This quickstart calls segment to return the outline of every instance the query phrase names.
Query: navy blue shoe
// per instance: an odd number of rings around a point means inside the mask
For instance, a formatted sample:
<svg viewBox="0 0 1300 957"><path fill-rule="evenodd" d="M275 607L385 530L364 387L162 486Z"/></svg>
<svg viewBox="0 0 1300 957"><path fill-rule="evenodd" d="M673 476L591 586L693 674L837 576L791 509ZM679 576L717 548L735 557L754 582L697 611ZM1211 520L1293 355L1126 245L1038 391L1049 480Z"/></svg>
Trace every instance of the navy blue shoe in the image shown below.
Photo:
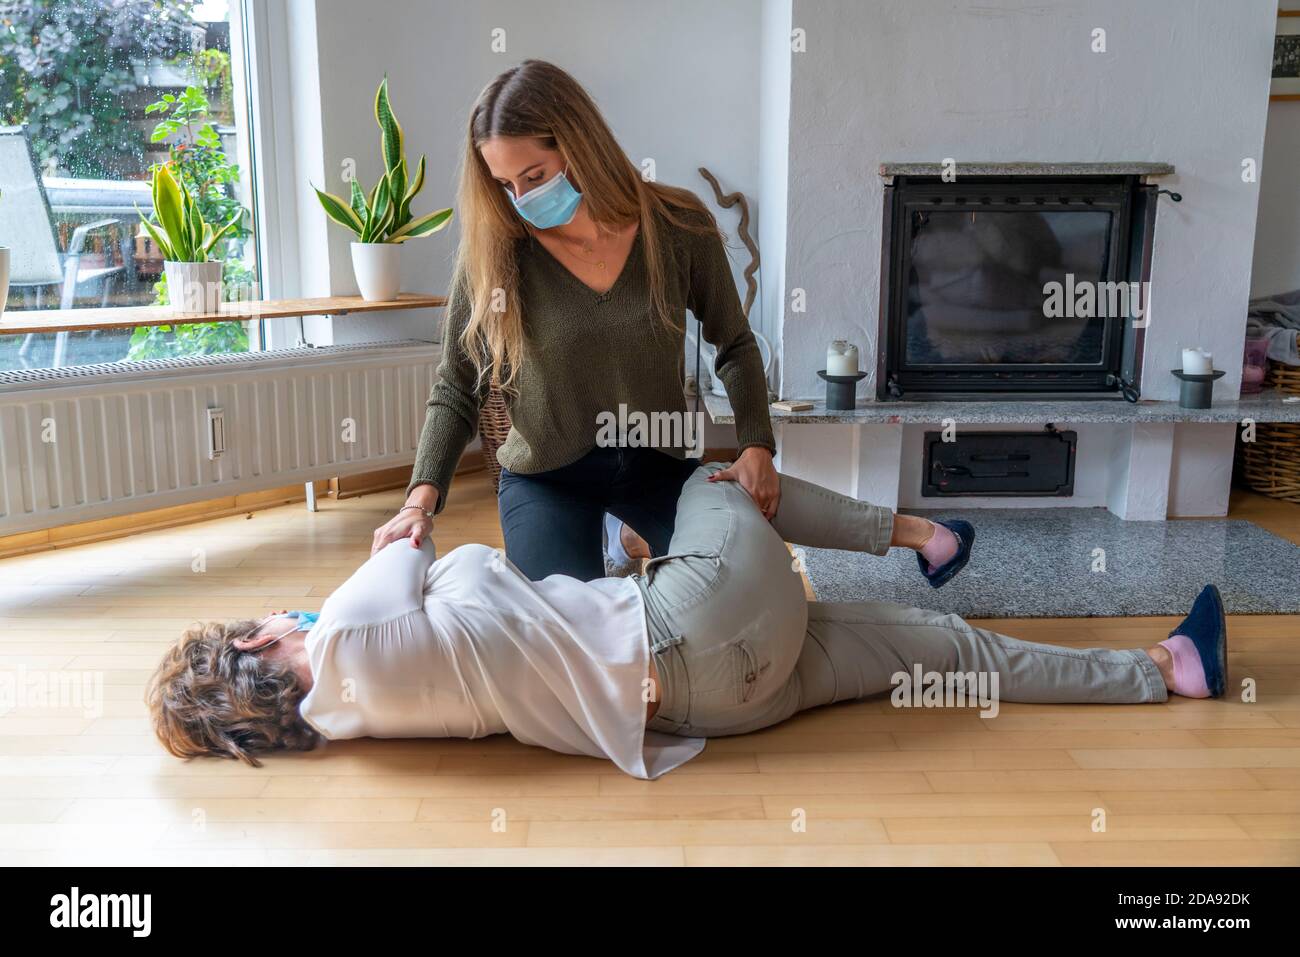
<svg viewBox="0 0 1300 957"><path fill-rule="evenodd" d="M1215 585L1208 583L1197 597L1187 617L1170 633L1169 638L1181 633L1192 641L1198 653L1205 674L1205 683L1213 698L1222 697L1225 692L1227 673L1227 632L1225 612L1220 593Z"/></svg>
<svg viewBox="0 0 1300 957"><path fill-rule="evenodd" d="M945 584L964 568L969 560L975 536L975 531L971 523L958 519L940 521L936 523L950 529L959 540L958 552L954 557L931 573L929 569L929 563L920 552L916 553L921 572L933 588L938 588Z"/></svg>

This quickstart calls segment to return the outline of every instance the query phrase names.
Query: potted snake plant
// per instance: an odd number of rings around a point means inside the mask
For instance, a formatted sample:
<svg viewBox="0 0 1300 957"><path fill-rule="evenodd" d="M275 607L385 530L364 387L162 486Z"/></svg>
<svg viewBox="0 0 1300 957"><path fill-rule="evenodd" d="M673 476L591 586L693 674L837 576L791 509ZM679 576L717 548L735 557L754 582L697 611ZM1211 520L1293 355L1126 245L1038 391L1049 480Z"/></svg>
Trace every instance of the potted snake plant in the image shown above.
<svg viewBox="0 0 1300 957"><path fill-rule="evenodd" d="M411 202L424 186L426 157L421 155L414 177L410 177L404 151L404 133L391 107L386 76L378 88L374 105L375 118L378 124L385 171L377 183L367 194L353 177L350 183L350 198L346 200L316 188L316 193L327 216L350 230L357 238L350 245L355 276L362 296L367 301L393 300L400 292L400 245L409 239L429 235L444 228L452 217L453 209L445 208L417 217L411 213Z"/></svg>
<svg viewBox="0 0 1300 957"><path fill-rule="evenodd" d="M11 256L9 247L0 246L0 317L2 317L6 307L9 285Z"/></svg>
<svg viewBox="0 0 1300 957"><path fill-rule="evenodd" d="M214 247L238 222L244 213L242 208L225 224L217 228L206 222L189 191L180 186L172 174L168 163L154 167L152 183L153 222L138 209L143 227L163 255L169 301L175 313L218 313L222 299L222 262L211 258Z"/></svg>

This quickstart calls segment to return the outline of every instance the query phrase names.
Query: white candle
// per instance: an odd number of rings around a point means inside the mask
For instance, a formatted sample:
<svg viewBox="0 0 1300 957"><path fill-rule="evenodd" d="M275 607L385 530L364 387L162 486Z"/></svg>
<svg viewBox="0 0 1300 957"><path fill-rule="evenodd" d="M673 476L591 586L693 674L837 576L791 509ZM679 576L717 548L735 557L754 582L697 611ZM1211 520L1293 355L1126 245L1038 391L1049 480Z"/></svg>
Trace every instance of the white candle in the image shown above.
<svg viewBox="0 0 1300 957"><path fill-rule="evenodd" d="M845 340L833 340L828 349L826 369L827 375L846 376L857 375L859 371L858 362L858 348Z"/></svg>
<svg viewBox="0 0 1300 957"><path fill-rule="evenodd" d="M1212 358L1211 354L1199 348L1183 350L1183 373L1191 375L1210 375L1213 371Z"/></svg>

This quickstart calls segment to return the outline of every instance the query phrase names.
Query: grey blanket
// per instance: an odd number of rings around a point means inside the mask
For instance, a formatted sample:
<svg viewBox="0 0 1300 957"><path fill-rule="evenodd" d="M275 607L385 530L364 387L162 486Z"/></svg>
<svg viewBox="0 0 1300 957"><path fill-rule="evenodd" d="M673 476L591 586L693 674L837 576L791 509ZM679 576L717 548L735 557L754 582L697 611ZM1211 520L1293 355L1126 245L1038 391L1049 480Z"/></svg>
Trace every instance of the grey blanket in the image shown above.
<svg viewBox="0 0 1300 957"><path fill-rule="evenodd" d="M1286 293L1251 300L1248 307L1247 334L1254 337L1266 336L1269 340L1268 357L1292 365L1300 365L1300 345L1297 341L1297 336L1300 331L1300 288Z"/></svg>

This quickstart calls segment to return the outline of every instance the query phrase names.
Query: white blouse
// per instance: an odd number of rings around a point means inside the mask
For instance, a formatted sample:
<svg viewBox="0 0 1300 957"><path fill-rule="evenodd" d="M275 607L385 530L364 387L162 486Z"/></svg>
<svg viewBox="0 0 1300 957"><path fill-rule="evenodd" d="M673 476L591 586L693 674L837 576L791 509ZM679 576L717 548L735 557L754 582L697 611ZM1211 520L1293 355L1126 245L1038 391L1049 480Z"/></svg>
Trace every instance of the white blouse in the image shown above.
<svg viewBox="0 0 1300 957"><path fill-rule="evenodd" d="M649 669L648 640L641 591L629 578L605 578L585 583L562 574L531 582L499 550L480 544L462 545L438 560L428 538L418 550L404 539L384 547L327 599L305 642L314 684L298 708L302 717L326 739L365 737L477 737L506 732L525 743L567 753L607 757L629 775L655 779L701 752L706 740L646 731L644 690Z"/></svg>

